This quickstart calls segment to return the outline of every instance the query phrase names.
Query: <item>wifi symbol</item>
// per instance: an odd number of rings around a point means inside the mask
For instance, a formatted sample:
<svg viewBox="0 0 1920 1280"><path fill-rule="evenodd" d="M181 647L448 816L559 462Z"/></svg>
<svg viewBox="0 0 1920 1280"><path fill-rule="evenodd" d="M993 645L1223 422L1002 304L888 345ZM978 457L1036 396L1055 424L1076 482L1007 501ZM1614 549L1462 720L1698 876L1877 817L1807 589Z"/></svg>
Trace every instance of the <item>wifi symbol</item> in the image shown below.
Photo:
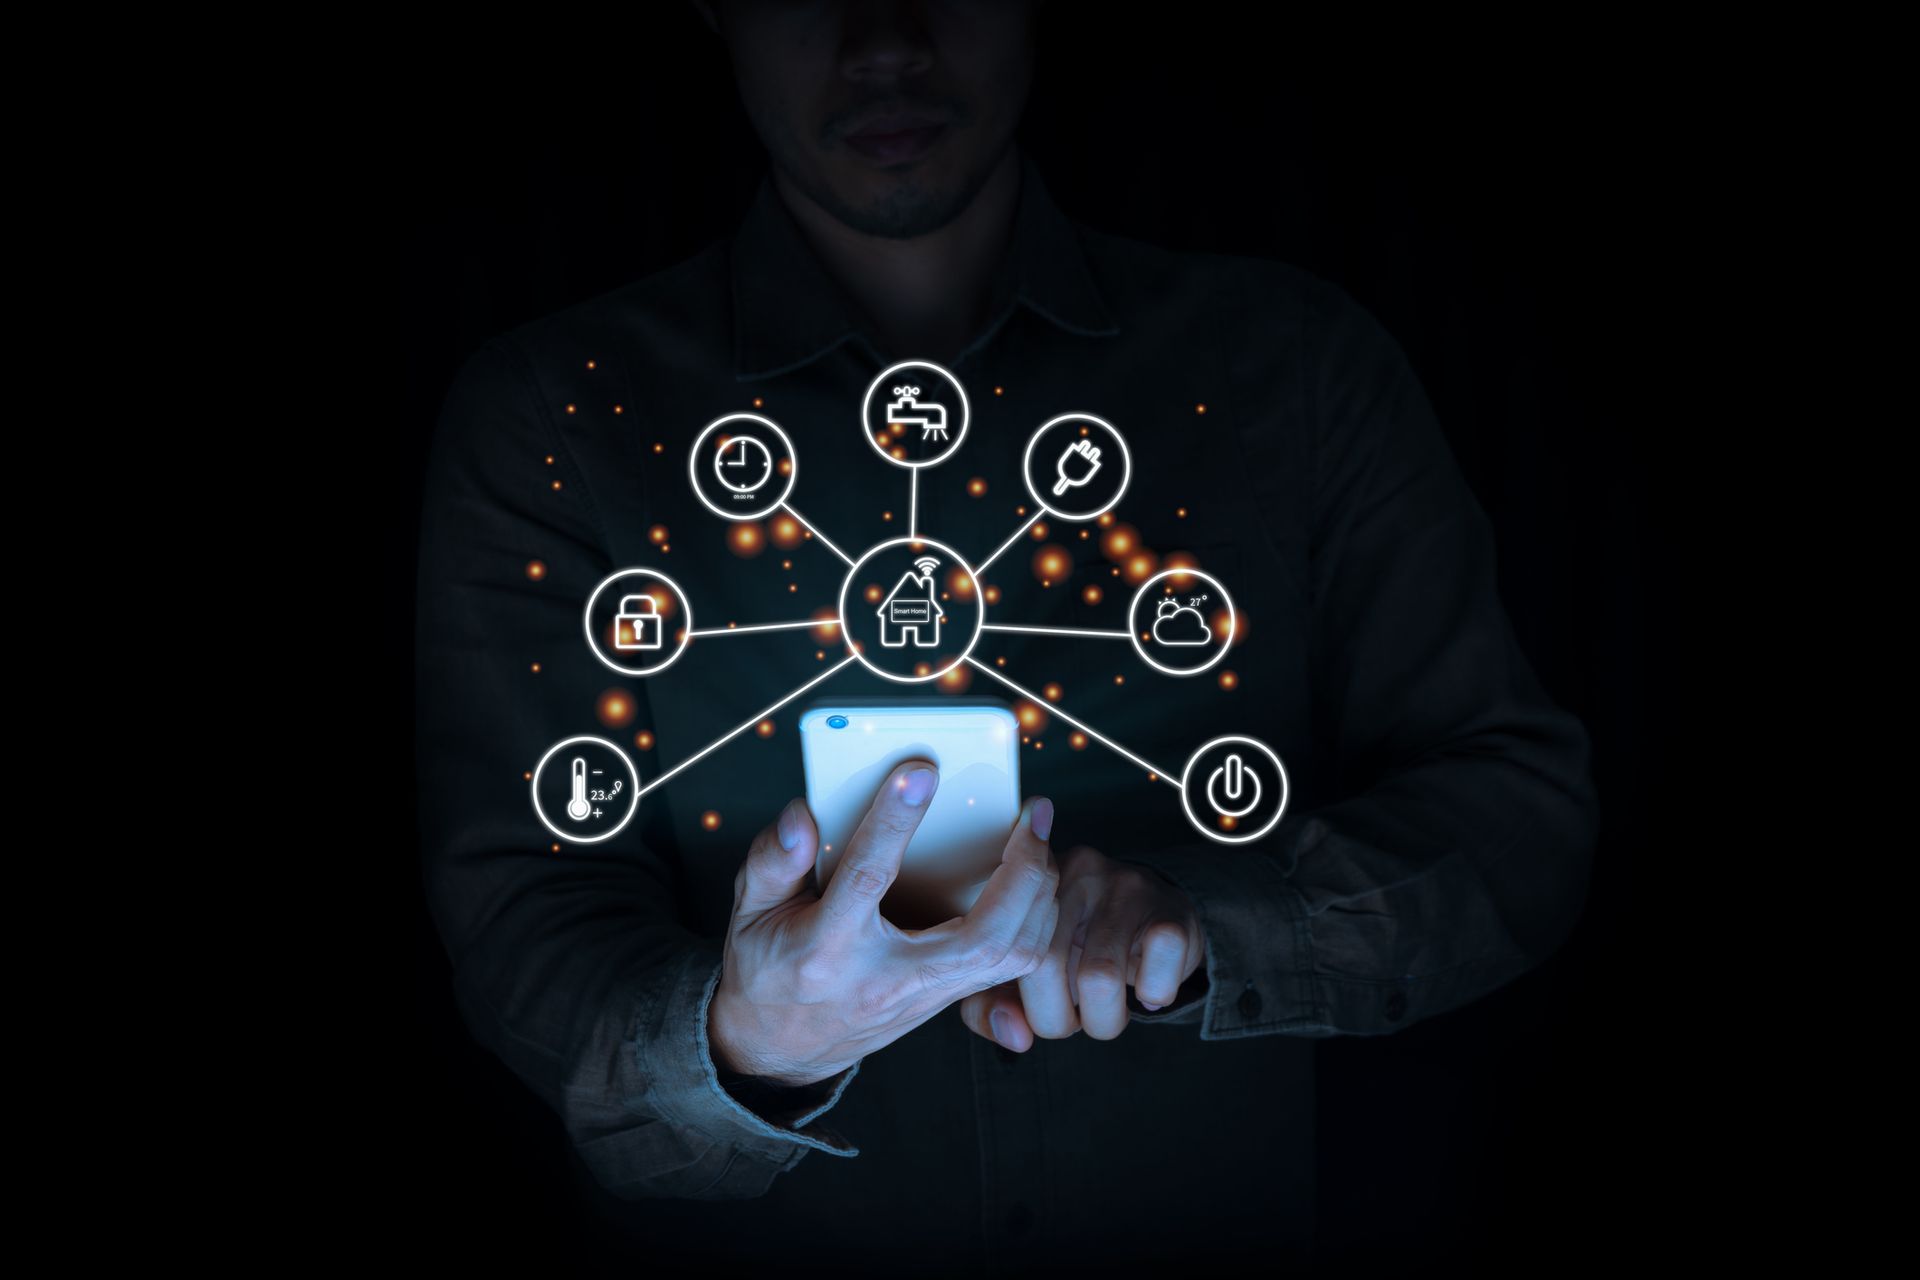
<svg viewBox="0 0 1920 1280"><path fill-rule="evenodd" d="M940 563L936 557L926 556L918 559L914 562L916 568L922 576L930 576L932 572Z"/></svg>

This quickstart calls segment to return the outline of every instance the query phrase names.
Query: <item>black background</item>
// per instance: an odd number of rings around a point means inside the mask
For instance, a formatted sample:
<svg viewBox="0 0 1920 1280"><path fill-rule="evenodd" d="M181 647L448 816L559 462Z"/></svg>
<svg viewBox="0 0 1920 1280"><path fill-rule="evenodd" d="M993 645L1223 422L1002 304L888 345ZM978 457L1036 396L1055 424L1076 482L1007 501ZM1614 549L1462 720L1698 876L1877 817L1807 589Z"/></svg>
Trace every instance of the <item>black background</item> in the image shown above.
<svg viewBox="0 0 1920 1280"><path fill-rule="evenodd" d="M1318 1046L1322 1243L1339 1271L1403 1260L1513 1261L1597 1250L1615 1230L1620 1156L1635 1126L1626 901L1633 865L1655 857L1653 811L1660 761L1642 727L1643 653L1652 608L1643 580L1653 447L1645 403L1645 149L1654 129L1615 59L1590 50L1588 66L1476 47L1391 66L1354 39L1269 31L1257 39L1233 23L1104 23L1095 8L1056 4L1044 15L1039 71L1021 135L1067 214L1100 229L1165 245L1289 260L1347 287L1405 346L1498 537L1500 589L1523 646L1553 698L1580 715L1592 733L1603 824L1587 911L1568 945L1545 965L1473 1006L1385 1037L1336 1039ZM764 166L721 47L687 7L669 6L596 51L604 32L581 31L577 64L524 75L443 67L393 137L405 155L397 322L406 354L404 431L392 443L383 658L402 679L411 668L413 567L421 469L434 412L458 360L492 334L676 262L732 227ZM406 1229L440 1261L537 1262L546 1275L593 1271L609 1261L597 1226L575 1199L575 1178L558 1121L464 1030L453 1007L447 967L403 839L382 887L412 915L413 1032L394 1087L407 1101L396 1173L407 1187ZM396 734L376 764L392 795L410 792L410 741ZM395 713L411 718L410 691L400 688Z"/></svg>

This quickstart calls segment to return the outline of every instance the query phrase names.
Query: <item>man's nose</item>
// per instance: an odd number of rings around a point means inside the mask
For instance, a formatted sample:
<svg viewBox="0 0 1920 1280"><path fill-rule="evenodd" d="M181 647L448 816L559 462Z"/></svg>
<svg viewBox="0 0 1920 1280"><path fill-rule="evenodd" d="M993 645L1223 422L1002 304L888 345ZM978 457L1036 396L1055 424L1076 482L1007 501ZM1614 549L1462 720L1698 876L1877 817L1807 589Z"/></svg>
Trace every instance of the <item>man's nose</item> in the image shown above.
<svg viewBox="0 0 1920 1280"><path fill-rule="evenodd" d="M851 79L862 81L887 80L924 74L933 64L933 46L922 3L897 0L850 0L844 7L841 43L842 72Z"/></svg>

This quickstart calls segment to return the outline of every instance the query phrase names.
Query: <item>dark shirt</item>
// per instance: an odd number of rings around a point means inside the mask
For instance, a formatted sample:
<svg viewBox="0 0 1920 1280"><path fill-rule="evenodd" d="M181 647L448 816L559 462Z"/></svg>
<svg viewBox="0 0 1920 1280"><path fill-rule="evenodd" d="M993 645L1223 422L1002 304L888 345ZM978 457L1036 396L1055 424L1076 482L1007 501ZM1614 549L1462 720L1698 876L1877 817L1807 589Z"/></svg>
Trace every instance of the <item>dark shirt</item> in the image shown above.
<svg viewBox="0 0 1920 1280"><path fill-rule="evenodd" d="M920 476L918 528L979 562L1025 520L1021 452L1035 426L1067 410L1099 414L1129 437L1134 476L1116 515L1159 557L1185 551L1233 592L1241 630L1222 667L1189 679L1157 674L1119 641L989 632L976 655L1144 759L1177 772L1193 748L1222 733L1258 736L1287 762L1288 814L1267 839L1234 847L1200 840L1171 789L1054 716L1021 752L1022 792L1056 799L1055 851L1083 843L1154 868L1189 894L1207 935L1207 962L1175 1004L1105 1043L1081 1034L1015 1055L969 1033L951 1009L836 1078L796 1091L717 1076L705 1032L737 870L748 842L803 785L795 721L814 696L943 697L941 687L888 685L854 665L646 795L627 830L604 844L556 847L530 805L525 773L560 738L598 732L627 746L644 780L674 766L843 656L809 630L698 638L671 670L646 680L616 677L586 650L580 610L596 583L618 567L657 566L688 590L702 626L798 620L834 604L846 565L814 540L742 556L688 488L686 450L715 416L757 409L785 427L804 463L792 505L849 553L905 532L909 474L878 459L859 429L863 391L887 363L924 353L882 351L767 183L734 236L676 267L507 332L472 354L447 393L433 449L422 530L418 625L418 763L426 886L468 1026L557 1112L605 1204L648 1242L746 1258L839 1257L911 1243L954 1263L1063 1254L1123 1232L1138 1257L1305 1253L1314 1225L1314 1037L1391 1032L1468 1003L1537 964L1566 938L1583 904L1596 821L1584 728L1542 694L1496 597L1493 537L1400 347L1372 316L1332 283L1278 262L1162 250L1069 223L1026 161L1012 247L993 282L991 322L948 366L969 387L973 422L957 455ZM1105 526L1049 521L992 565L990 621L1115 630L1134 588L1101 548ZM1046 544L1065 549L1072 573L1044 586L1031 561ZM598 714L607 691L626 691L638 715L613 729ZM1007 692L976 671L968 695Z"/></svg>

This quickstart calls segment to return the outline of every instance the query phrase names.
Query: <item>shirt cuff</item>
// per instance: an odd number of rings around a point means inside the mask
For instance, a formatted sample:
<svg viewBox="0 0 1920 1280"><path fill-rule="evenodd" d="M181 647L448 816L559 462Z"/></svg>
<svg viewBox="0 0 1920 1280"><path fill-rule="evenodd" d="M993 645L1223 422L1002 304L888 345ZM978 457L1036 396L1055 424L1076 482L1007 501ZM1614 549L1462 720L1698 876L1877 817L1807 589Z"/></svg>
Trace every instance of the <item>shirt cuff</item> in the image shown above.
<svg viewBox="0 0 1920 1280"><path fill-rule="evenodd" d="M1193 845L1133 853L1121 860L1152 868L1182 890L1192 902L1207 942L1206 989L1188 1005L1187 986L1168 1011L1139 1015L1140 1020L1191 1020L1194 1008L1200 1009L1200 1037L1209 1040L1279 1033L1320 1036L1335 1034L1319 994L1312 966L1313 944L1304 899L1282 872L1273 855L1257 847ZM1324 837L1325 825L1309 821L1304 829L1297 825L1271 843L1285 849L1288 834L1308 843Z"/></svg>
<svg viewBox="0 0 1920 1280"><path fill-rule="evenodd" d="M647 1103L666 1119L777 1163L782 1170L793 1167L810 1149L844 1157L858 1155L858 1148L817 1120L835 1105L860 1068L857 1062L837 1075L804 1087L790 1088L728 1073L736 1091L731 1093L713 1059L708 1034L708 1011L721 974L721 954L711 943L696 950L639 1042L643 1078L648 1082Z"/></svg>

